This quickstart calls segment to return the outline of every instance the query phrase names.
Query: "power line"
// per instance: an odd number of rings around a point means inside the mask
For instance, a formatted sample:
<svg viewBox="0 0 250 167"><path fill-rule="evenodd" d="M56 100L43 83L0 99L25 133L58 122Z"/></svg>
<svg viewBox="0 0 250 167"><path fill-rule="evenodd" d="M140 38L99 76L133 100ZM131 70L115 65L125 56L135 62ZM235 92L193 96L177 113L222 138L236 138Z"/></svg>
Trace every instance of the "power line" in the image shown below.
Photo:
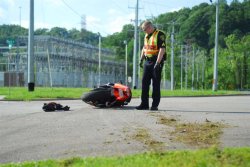
<svg viewBox="0 0 250 167"><path fill-rule="evenodd" d="M205 19L206 16L210 15L213 11L211 10L207 12L202 16L202 17L196 25L195 23L195 25L189 32L189 34L195 30Z"/></svg>
<svg viewBox="0 0 250 167"><path fill-rule="evenodd" d="M69 5L63 0L61 1L73 12L80 17L81 17L81 15Z"/></svg>
<svg viewBox="0 0 250 167"><path fill-rule="evenodd" d="M117 2L118 1L110 0L112 1L112 5L113 4L119 8L119 10L120 8L122 12L123 10L123 13L128 14L130 13L128 11L124 11L126 10L120 6Z"/></svg>
<svg viewBox="0 0 250 167"><path fill-rule="evenodd" d="M66 4L65 0L61 0L65 5L66 6L74 13L81 18L82 18L82 15L81 15L75 10L67 3ZM90 23L91 25L100 30L101 28L100 29L98 25L98 27L95 25ZM107 35L109 34L107 32L103 32Z"/></svg>
<svg viewBox="0 0 250 167"><path fill-rule="evenodd" d="M170 7L165 4L157 3L153 1L153 2L145 0L143 0L144 3L149 4L151 5L147 5L150 7L147 7L152 9L154 5L155 10L154 8L153 12L154 11L153 13L156 15L159 15L163 13L161 12L160 14L160 11L158 7L162 7L165 8ZM152 15L152 12L151 13Z"/></svg>
<svg viewBox="0 0 250 167"><path fill-rule="evenodd" d="M143 1L149 4L154 4L154 5L167 7L167 5L158 3L156 3L153 1L154 2L149 1L145 1L145 0Z"/></svg>

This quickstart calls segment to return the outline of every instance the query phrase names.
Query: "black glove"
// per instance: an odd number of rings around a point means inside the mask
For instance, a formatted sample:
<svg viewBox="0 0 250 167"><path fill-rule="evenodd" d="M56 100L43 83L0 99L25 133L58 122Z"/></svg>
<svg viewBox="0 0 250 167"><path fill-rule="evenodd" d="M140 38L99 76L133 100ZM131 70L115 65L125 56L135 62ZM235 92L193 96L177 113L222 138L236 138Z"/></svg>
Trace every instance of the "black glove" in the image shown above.
<svg viewBox="0 0 250 167"><path fill-rule="evenodd" d="M142 69L143 67L143 59L141 59L139 65Z"/></svg>
<svg viewBox="0 0 250 167"><path fill-rule="evenodd" d="M158 70L160 68L161 64L157 62L156 62L154 66L154 70Z"/></svg>
<svg viewBox="0 0 250 167"><path fill-rule="evenodd" d="M157 62L156 62L154 66L153 75L153 77L158 78L156 77L160 75L158 73L161 66L161 64Z"/></svg>

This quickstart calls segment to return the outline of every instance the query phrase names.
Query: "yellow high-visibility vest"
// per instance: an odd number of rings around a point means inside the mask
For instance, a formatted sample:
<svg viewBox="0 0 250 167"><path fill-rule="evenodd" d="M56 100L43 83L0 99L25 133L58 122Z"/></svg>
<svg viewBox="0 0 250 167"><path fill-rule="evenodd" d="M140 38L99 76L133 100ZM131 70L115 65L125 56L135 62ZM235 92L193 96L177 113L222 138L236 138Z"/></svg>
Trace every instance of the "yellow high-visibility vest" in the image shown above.
<svg viewBox="0 0 250 167"><path fill-rule="evenodd" d="M159 49L157 45L157 42L159 30L155 30L154 32L148 40L147 38L148 34L145 35L144 40L144 50L143 48L145 55L145 56L150 57L154 56L156 55L157 57L159 50Z"/></svg>

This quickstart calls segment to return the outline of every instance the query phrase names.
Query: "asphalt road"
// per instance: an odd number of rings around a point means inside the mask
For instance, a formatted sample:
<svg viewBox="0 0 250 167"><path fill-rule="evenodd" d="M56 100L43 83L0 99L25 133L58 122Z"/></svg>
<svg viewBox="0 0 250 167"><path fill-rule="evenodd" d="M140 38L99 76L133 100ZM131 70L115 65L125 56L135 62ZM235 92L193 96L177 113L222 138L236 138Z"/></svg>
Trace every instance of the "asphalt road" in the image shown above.
<svg viewBox="0 0 250 167"><path fill-rule="evenodd" d="M140 102L140 99L133 99L129 105L122 108L116 108L102 109L93 107L79 100L56 100L59 104L71 106L70 111L44 112L42 108L44 101L19 102L17 101L0 101L0 163L19 162L30 160L42 160L54 158L65 158L75 156L85 157L88 156L103 156L133 154L148 151L149 148L143 143L136 140L131 137L137 129L147 129L154 139L164 143L162 150L189 149L193 147L171 140L168 132L172 129L157 123L157 115L162 115L168 117L173 117L182 122L203 122L207 120L214 122L221 122L231 126L223 129L223 134L221 138L221 147L250 147L250 96L221 96L219 97L180 97L162 98L158 111L153 113L149 111L138 111L134 109Z"/></svg>

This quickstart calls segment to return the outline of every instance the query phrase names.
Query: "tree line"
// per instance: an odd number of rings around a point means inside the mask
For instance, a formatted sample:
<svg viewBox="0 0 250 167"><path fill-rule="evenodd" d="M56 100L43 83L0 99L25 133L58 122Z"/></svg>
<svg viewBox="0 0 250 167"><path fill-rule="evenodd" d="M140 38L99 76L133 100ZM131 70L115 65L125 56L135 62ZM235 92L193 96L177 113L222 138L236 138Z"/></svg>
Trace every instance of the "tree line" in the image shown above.
<svg viewBox="0 0 250 167"><path fill-rule="evenodd" d="M170 37L174 25L175 31L174 35L175 39L174 45L175 65L175 89L180 89L182 85L181 81L186 83L187 88L204 89L212 89L213 69L214 43L215 33L215 11L216 7L215 3L202 3L191 8L184 8L174 12L164 13L150 20L159 28L167 33L167 47L168 57L166 63L166 79L170 81L170 44L171 46ZM218 88L230 90L239 89L249 89L250 85L250 23L250 0L242 0L244 1L233 0L229 5L226 0L220 0L219 9L219 40L218 73ZM123 26L121 31L102 38L102 47L108 48L115 51L117 59L121 60L125 60L125 47L124 40L128 45L128 75L132 76L134 27L131 23ZM69 30L59 27L55 27L50 29L43 28L35 30L34 35L47 35L84 42L96 46L98 45L98 34L84 29L80 30L74 29ZM0 46L6 46L6 39L15 39L17 36L28 35L28 29L16 25L0 25ZM144 33L140 31L140 43L143 44ZM189 52L182 53L184 47ZM185 59L188 59L188 63L185 65ZM195 80L190 75L196 75ZM188 78L185 80L185 75ZM185 68L180 68L182 66Z"/></svg>
<svg viewBox="0 0 250 167"><path fill-rule="evenodd" d="M175 37L174 47L175 63L175 69L174 73L175 79L175 89L180 89L182 84L186 85L188 89L193 87L196 89L211 89L213 80L213 65L215 34L215 27L216 3L202 3L191 8L184 8L174 12L164 13L152 19L151 20L157 27L167 33L167 48L168 56L166 64L166 79L170 81L170 64L171 44L170 37L174 25L175 32L174 35ZM219 7L219 37L218 84L219 89L233 90L238 89L250 89L250 4L250 0L244 0L243 1L233 0L229 5L226 0L220 0ZM134 25L125 25L122 30L122 31L106 37L105 44L108 47L115 49L120 58L124 60L125 51L123 42L125 38L128 42L128 48L129 62L132 62L133 50L133 31ZM187 46L188 53L181 55L181 48ZM140 33L140 42L143 43L144 33ZM132 75L132 64L130 64L130 68L129 75ZM185 65L185 59L188 59L188 63ZM190 77L195 74L194 78ZM181 56L183 60L181 62ZM185 82L186 75L187 77Z"/></svg>

